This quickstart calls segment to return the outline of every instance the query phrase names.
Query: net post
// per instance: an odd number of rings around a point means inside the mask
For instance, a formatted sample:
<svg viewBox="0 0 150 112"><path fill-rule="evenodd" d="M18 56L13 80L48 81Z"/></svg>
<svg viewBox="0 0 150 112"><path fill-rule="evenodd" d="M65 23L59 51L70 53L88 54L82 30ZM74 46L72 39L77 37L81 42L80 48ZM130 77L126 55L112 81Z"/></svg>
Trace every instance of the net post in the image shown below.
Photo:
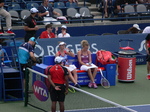
<svg viewBox="0 0 150 112"><path fill-rule="evenodd" d="M27 107L28 103L28 98L29 84L29 71L26 67L25 74L25 99L24 106Z"/></svg>

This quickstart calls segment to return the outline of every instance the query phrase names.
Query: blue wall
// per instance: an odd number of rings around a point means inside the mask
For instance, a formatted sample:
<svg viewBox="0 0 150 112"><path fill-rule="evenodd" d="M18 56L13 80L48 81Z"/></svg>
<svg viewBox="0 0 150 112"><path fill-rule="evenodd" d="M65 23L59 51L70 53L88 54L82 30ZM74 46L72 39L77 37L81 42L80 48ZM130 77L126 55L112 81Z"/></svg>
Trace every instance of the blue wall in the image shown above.
<svg viewBox="0 0 150 112"><path fill-rule="evenodd" d="M68 34L69 32L71 36L85 36L87 34L97 34L101 35L103 33L112 33L117 34L117 31L120 30L126 30L134 25L132 24L122 24L118 25L106 25L90 26L84 26L68 27L67 31L68 29ZM20 30L13 30L16 34L16 38L19 37L24 37L25 33L26 32L22 29ZM139 28L143 29L147 26L150 26L150 23L142 23L138 25L141 27ZM45 30L45 28L42 28L38 30L37 33L37 38L41 33L41 32ZM60 27L59 30L58 32L60 32ZM123 20L122 22L124 22Z"/></svg>
<svg viewBox="0 0 150 112"><path fill-rule="evenodd" d="M80 42L83 40L88 40L88 41L90 45L90 49L92 53L96 53L98 50L102 49L107 50L112 52L116 52L120 51L119 47L119 40L122 39L131 39L134 41L129 43L129 46L135 49L136 52L145 53L146 53L144 46L145 38L148 35L146 34L126 34L124 35L113 35L97 36L93 36L83 37L85 36L79 37L64 38L60 38L42 39L38 39L39 46L38 44L36 47L35 52L38 56L51 55L55 55L55 54L58 50L58 43L59 41L63 41L67 43L67 47L69 48L76 54L78 50L82 49L81 48ZM127 42L128 41L124 41L122 42L121 43L121 47L126 47L128 45Z"/></svg>

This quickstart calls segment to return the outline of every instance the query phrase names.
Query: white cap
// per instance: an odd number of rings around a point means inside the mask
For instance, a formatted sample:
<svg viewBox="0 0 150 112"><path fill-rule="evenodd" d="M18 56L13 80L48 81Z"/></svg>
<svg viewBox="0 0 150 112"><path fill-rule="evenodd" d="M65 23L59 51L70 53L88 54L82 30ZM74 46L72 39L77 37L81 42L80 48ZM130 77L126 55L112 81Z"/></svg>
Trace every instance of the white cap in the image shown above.
<svg viewBox="0 0 150 112"><path fill-rule="evenodd" d="M66 45L66 43L65 42L61 42L60 41L59 46L62 45Z"/></svg>
<svg viewBox="0 0 150 112"><path fill-rule="evenodd" d="M54 60L56 64L57 63L61 63L63 60L64 59L58 56L54 58L56 59Z"/></svg>
<svg viewBox="0 0 150 112"><path fill-rule="evenodd" d="M138 24L134 24L133 27L139 30L142 30L140 29Z"/></svg>
<svg viewBox="0 0 150 112"><path fill-rule="evenodd" d="M61 28L67 29L67 26L66 25L62 25Z"/></svg>
<svg viewBox="0 0 150 112"><path fill-rule="evenodd" d="M37 13L39 11L35 8L31 8L30 11L32 13Z"/></svg>

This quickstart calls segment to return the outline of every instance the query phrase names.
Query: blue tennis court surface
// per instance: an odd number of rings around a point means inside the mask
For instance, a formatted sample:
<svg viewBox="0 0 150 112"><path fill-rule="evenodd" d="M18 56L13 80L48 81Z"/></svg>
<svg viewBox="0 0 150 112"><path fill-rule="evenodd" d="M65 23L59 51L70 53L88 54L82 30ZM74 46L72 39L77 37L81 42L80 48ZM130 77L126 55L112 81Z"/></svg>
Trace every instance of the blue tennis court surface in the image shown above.
<svg viewBox="0 0 150 112"><path fill-rule="evenodd" d="M74 110L64 111L67 112L131 112L129 111L116 108L101 108L99 109L86 109L78 110ZM128 106L126 107L132 109L138 112L150 112L150 104L146 104L148 105L142 105Z"/></svg>
<svg viewBox="0 0 150 112"><path fill-rule="evenodd" d="M150 104L146 104L148 105L139 105L131 106L127 106L127 107L137 111L138 112L150 112Z"/></svg>

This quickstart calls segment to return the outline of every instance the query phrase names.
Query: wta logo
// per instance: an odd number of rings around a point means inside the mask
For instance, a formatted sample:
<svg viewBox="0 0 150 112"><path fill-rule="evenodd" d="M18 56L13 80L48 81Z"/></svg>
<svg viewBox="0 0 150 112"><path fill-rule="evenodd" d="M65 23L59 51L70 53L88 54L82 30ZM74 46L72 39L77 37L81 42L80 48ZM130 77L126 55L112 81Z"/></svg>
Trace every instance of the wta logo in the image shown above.
<svg viewBox="0 0 150 112"><path fill-rule="evenodd" d="M48 94L48 90L45 84L46 83L44 83L41 81L35 81L33 85L33 87L34 95L37 96L35 97L41 101L46 101L48 99L49 95Z"/></svg>

